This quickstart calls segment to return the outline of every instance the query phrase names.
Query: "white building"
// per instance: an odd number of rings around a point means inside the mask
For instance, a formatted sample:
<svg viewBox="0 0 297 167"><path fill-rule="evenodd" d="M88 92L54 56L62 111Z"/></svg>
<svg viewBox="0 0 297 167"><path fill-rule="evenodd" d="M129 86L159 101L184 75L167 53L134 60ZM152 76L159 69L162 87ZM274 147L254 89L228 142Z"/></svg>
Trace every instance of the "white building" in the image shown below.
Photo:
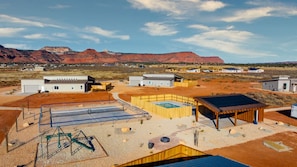
<svg viewBox="0 0 297 167"><path fill-rule="evenodd" d="M297 90L297 79L290 79L289 76L285 75L280 76L276 77L275 77L270 80L268 80L262 81L262 88L268 90L274 91L287 92L291 92L295 93Z"/></svg>
<svg viewBox="0 0 297 167"><path fill-rule="evenodd" d="M249 67L247 72L250 73L263 73L264 71L264 69L251 67L250 69Z"/></svg>
<svg viewBox="0 0 297 167"><path fill-rule="evenodd" d="M232 68L223 68L221 71L221 72L226 73L242 73L243 71L243 69L241 68L236 68L230 67Z"/></svg>
<svg viewBox="0 0 297 167"><path fill-rule="evenodd" d="M37 93L39 91L45 91L44 84L44 80L42 79L22 79L21 82L21 92L24 93Z"/></svg>
<svg viewBox="0 0 297 167"><path fill-rule="evenodd" d="M182 82L183 78L174 74L143 74L143 76L129 76L129 86L145 86L162 87L172 87L174 86L174 82Z"/></svg>
<svg viewBox="0 0 297 167"><path fill-rule="evenodd" d="M95 79L89 76L44 76L43 79L22 79L21 82L21 87L22 93L29 93L46 92L44 91L53 92L86 92L90 90L91 86L91 85L95 83Z"/></svg>
<svg viewBox="0 0 297 167"><path fill-rule="evenodd" d="M34 71L45 71L45 68L41 66L34 66Z"/></svg>
<svg viewBox="0 0 297 167"><path fill-rule="evenodd" d="M192 73L200 73L200 69L194 68L190 69L189 69L185 72Z"/></svg>

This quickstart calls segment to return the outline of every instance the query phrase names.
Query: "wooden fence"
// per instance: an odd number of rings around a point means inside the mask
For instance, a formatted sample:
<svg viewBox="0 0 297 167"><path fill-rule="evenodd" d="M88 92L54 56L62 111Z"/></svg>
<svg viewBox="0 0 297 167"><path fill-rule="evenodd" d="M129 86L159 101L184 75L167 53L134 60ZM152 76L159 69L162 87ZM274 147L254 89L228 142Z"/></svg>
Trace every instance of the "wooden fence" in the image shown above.
<svg viewBox="0 0 297 167"><path fill-rule="evenodd" d="M119 167L129 166L138 165L155 162L167 160L177 158L187 157L196 156L203 156L208 155L203 152L192 148L181 144L176 146L158 153L153 154L136 160L129 162L126 163L118 166Z"/></svg>
<svg viewBox="0 0 297 167"><path fill-rule="evenodd" d="M133 96L131 97L131 101L132 105L138 106L138 107L143 109L149 112L151 112L166 118L179 118L189 116L193 115L192 114L192 105L196 105L196 101L192 98L170 94L162 94L160 95L139 96ZM178 102L182 104L182 106L175 108L165 108L157 105L152 102L159 102L161 101L174 101Z"/></svg>
<svg viewBox="0 0 297 167"><path fill-rule="evenodd" d="M174 86L179 87L192 87L197 85L198 84L197 80L191 81L193 80L185 80L182 82L174 82Z"/></svg>

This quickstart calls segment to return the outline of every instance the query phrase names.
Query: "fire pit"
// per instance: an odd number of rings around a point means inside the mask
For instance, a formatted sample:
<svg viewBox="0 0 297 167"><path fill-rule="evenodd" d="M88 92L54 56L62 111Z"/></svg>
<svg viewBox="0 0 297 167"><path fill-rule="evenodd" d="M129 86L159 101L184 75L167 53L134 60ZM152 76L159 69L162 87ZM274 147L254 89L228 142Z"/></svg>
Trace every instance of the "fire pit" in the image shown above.
<svg viewBox="0 0 297 167"><path fill-rule="evenodd" d="M170 138L168 137L161 137L160 141L164 143L166 143L170 142Z"/></svg>

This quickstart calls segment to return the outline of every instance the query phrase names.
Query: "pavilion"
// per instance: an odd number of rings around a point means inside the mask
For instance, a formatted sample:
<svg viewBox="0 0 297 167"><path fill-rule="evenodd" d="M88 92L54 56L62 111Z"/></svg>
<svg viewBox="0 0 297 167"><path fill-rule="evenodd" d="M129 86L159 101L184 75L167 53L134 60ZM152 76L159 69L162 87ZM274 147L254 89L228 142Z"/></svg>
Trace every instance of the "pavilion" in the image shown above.
<svg viewBox="0 0 297 167"><path fill-rule="evenodd" d="M198 122L198 115L199 111L201 108L201 106L199 110L199 105L204 107L211 111L215 117L216 119L216 128L219 129L219 118L221 115L234 116L235 121L234 122L235 127L237 124L237 119L239 119L247 122L254 123L263 122L264 118L264 109L266 105L251 98L241 94L230 94L228 95L205 96L201 97L194 97L195 101L197 102L196 105L196 122Z"/></svg>

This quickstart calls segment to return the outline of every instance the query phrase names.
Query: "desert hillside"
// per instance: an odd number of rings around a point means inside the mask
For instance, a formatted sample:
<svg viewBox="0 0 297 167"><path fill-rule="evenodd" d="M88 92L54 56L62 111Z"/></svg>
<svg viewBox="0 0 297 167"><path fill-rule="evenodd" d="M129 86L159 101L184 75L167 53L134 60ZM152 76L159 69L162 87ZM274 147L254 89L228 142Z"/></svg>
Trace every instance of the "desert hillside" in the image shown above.
<svg viewBox="0 0 297 167"><path fill-rule="evenodd" d="M143 53L124 53L105 51L99 52L93 49L87 49L81 52L69 51L61 52L59 49L59 52L53 52L52 49L48 50L43 48L39 50L21 50L10 48L6 48L0 45L0 63L54 63L73 64L106 63L124 63L128 62L145 63L213 63L220 64L225 62L219 57L215 56L203 57L196 54L192 52L179 52L159 54Z"/></svg>

